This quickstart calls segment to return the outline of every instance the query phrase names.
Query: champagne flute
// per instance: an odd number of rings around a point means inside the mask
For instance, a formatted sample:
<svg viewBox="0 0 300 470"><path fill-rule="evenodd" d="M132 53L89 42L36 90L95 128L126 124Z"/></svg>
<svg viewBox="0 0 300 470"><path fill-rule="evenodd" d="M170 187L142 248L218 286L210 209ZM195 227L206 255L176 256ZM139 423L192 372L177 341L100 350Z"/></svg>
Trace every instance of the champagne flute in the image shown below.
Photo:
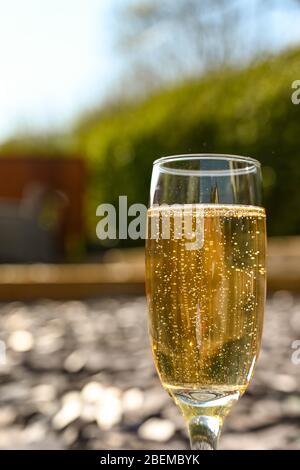
<svg viewBox="0 0 300 470"><path fill-rule="evenodd" d="M155 364L162 383L181 411L187 424L192 449L216 450L224 419L233 405L244 393L250 381L259 352L262 332L266 285L265 257L266 245L266 220L265 211L261 204L261 176L260 163L252 158L228 155L199 154L165 157L154 162L151 185L148 215L146 251L146 285L149 316L149 332Z"/></svg>

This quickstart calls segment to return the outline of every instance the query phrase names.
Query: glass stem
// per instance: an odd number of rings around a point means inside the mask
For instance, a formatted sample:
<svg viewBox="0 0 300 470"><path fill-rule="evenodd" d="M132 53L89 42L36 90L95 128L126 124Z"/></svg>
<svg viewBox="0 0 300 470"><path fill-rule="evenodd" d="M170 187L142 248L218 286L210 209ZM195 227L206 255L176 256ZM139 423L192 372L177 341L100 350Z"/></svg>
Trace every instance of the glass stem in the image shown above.
<svg viewBox="0 0 300 470"><path fill-rule="evenodd" d="M216 450L217 448L222 426L222 421L219 417L207 416L194 416L188 423L190 441L191 445L191 449L196 450Z"/></svg>
<svg viewBox="0 0 300 470"><path fill-rule="evenodd" d="M180 409L188 426L191 448L195 450L213 450L217 449L219 439L223 425L224 420L231 408L233 404L237 401L240 396L240 391L236 390L231 392L215 392L204 390L173 389L171 395Z"/></svg>

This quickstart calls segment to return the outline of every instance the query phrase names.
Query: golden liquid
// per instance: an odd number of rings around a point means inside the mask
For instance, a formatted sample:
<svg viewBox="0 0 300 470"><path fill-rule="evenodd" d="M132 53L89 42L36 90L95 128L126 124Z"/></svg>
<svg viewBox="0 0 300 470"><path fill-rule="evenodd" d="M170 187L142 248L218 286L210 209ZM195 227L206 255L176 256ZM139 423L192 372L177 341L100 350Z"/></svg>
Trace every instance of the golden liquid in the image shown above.
<svg viewBox="0 0 300 470"><path fill-rule="evenodd" d="M237 392L239 396L244 392L248 384L259 352L262 330L265 295L265 255L266 237L265 212L263 208L251 206L219 205L198 205L185 208L192 220L192 229L195 230L197 217L203 221L202 230L203 244L195 249L187 249L188 234L183 233L182 239L176 239L174 228L174 221L184 206L177 209L165 208L157 208L148 210L148 237L146 245L146 280L149 311L149 328L154 358L162 383L172 394L176 389L206 391L215 395ZM168 215L170 222L170 239L162 239L162 219ZM151 228L154 224L154 219L159 221L159 236L157 240L150 238Z"/></svg>

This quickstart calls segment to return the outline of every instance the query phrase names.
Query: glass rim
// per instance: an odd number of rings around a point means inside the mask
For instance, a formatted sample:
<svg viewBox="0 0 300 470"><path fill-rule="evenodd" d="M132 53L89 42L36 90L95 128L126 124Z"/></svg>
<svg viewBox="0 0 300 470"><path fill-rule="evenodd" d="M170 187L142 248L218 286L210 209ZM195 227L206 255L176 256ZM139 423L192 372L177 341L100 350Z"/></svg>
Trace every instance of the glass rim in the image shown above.
<svg viewBox="0 0 300 470"><path fill-rule="evenodd" d="M166 173L181 175L208 176L227 176L233 174L243 174L252 173L253 171L260 170L261 166L260 162L252 157L229 154L207 153L201 153L197 154L182 154L166 156L155 160L153 163L153 167L159 166L159 170ZM248 164L249 165L241 168L215 169L187 169L164 166L165 163L192 161L196 161L198 160L211 160L232 162Z"/></svg>

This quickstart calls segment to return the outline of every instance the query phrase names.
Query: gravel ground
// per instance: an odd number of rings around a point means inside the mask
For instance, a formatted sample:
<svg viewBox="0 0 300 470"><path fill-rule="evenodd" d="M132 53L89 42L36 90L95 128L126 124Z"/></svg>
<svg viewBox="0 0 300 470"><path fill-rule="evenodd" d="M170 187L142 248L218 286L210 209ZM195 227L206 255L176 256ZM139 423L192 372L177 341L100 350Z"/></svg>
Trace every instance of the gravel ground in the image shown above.
<svg viewBox="0 0 300 470"><path fill-rule="evenodd" d="M129 297L125 298L104 298L85 302L71 301L66 302L40 301L33 303L6 303L0 305L0 346L6 346L6 361L0 353L0 449L183 449L188 447L188 441L182 418L174 404L162 389L153 366L147 336L145 299ZM221 441L221 449L300 449L300 362L300 355L292 346L293 341L300 340L300 299L285 291L279 291L268 299L262 352L249 390L234 408L227 420Z"/></svg>

